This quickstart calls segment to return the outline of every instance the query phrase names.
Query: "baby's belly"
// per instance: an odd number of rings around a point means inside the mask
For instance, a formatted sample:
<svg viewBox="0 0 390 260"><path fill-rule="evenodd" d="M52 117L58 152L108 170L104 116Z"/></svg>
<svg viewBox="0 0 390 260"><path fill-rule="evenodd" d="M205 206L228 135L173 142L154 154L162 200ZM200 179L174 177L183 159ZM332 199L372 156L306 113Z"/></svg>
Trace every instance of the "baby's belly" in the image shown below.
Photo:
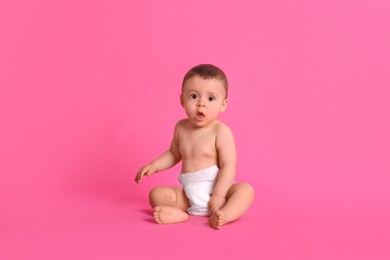
<svg viewBox="0 0 390 260"><path fill-rule="evenodd" d="M195 172L218 164L216 160L214 159L209 158L197 159L194 158L190 160L188 159L183 159L182 162L182 168L181 172L184 173L186 173Z"/></svg>

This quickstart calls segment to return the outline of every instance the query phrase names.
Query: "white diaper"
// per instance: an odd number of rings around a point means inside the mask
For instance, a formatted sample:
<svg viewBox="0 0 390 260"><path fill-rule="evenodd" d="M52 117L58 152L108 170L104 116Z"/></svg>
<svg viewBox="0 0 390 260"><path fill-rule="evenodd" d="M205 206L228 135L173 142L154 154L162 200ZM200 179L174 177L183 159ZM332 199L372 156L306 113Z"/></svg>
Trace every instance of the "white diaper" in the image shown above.
<svg viewBox="0 0 390 260"><path fill-rule="evenodd" d="M218 175L219 169L216 165L210 167L196 172L180 174L178 178L180 182L183 186L185 192L188 198L190 203L190 208L186 211L192 215L205 216L209 216L208 207L208 203Z"/></svg>

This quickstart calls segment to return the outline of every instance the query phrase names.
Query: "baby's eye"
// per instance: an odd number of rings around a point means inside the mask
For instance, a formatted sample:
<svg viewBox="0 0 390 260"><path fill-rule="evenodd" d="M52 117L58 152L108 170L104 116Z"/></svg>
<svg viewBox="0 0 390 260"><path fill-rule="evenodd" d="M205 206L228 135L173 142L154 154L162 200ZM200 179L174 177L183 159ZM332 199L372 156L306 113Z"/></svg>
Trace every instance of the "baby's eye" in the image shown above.
<svg viewBox="0 0 390 260"><path fill-rule="evenodd" d="M198 96L196 94L192 94L191 97L193 99L197 99Z"/></svg>
<svg viewBox="0 0 390 260"><path fill-rule="evenodd" d="M207 99L210 101L214 101L215 99L215 97L211 96Z"/></svg>

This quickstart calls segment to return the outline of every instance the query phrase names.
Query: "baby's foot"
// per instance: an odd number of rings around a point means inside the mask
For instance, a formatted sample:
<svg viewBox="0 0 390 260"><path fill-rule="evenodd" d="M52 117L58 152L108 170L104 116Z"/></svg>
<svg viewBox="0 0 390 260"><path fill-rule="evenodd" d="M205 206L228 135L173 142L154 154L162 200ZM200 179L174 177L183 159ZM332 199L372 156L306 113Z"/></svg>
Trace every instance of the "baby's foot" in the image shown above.
<svg viewBox="0 0 390 260"><path fill-rule="evenodd" d="M222 211L218 210L217 210L210 216L209 221L209 225L214 228L216 229L220 229L224 226L223 225L227 223L226 217L224 213Z"/></svg>
<svg viewBox="0 0 390 260"><path fill-rule="evenodd" d="M153 209L153 211L154 217L156 222L159 224L169 224L183 222L187 220L188 218L188 214L180 210L181 209L165 206L158 206Z"/></svg>

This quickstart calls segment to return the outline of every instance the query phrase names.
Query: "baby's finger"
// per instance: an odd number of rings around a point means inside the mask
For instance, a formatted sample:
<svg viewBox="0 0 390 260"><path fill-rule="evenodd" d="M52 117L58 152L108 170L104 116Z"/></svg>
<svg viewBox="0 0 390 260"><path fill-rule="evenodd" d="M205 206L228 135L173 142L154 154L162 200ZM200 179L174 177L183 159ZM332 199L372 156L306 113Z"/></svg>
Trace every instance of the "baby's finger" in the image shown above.
<svg viewBox="0 0 390 260"><path fill-rule="evenodd" d="M134 182L138 183L139 181L139 172L138 172L135 177L134 180Z"/></svg>
<svg viewBox="0 0 390 260"><path fill-rule="evenodd" d="M150 171L149 167L145 167L147 168L143 168L140 174L140 181L145 175L150 176Z"/></svg>
<svg viewBox="0 0 390 260"><path fill-rule="evenodd" d="M153 173L151 169L150 169L149 168L145 175L147 175L149 178Z"/></svg>
<svg viewBox="0 0 390 260"><path fill-rule="evenodd" d="M141 180L143 175L143 173L144 169L141 169L137 174L135 180L138 184Z"/></svg>

